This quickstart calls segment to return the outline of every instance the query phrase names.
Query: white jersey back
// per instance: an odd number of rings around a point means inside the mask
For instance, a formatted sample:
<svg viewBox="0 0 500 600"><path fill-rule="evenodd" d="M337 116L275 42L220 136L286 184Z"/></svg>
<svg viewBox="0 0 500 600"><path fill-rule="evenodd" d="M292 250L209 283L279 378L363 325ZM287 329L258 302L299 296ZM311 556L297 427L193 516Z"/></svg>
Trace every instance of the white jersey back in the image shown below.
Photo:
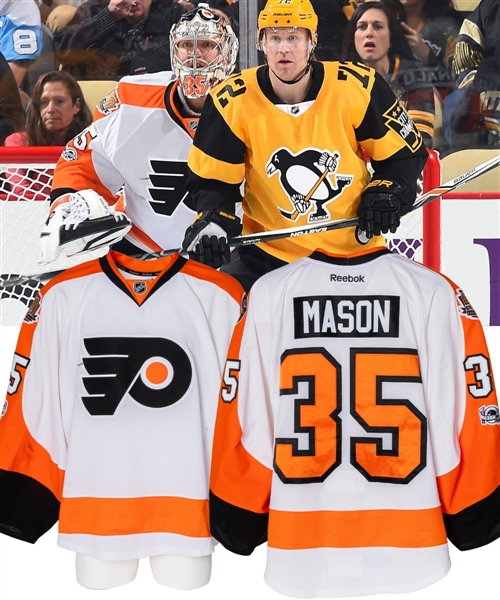
<svg viewBox="0 0 500 600"><path fill-rule="evenodd" d="M263 276L251 289L248 311L235 330L226 363L217 416L211 476L211 533L232 551L247 555L268 537L267 583L278 592L295 597L343 596L412 591L426 586L444 576L450 567L446 537L462 550L479 546L499 537L500 465L500 418L488 353L480 322L461 290L439 274L383 249L345 258L317 253Z"/></svg>

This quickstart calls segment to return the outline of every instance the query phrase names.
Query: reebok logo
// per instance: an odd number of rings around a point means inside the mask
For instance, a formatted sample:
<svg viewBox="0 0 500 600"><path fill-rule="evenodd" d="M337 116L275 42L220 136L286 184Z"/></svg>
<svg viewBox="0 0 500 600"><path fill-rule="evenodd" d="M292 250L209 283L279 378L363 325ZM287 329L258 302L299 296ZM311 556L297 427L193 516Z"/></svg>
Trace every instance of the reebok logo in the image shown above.
<svg viewBox="0 0 500 600"><path fill-rule="evenodd" d="M350 283L352 282L356 283L360 283L365 281L365 276L363 275L359 275L353 276L349 274L345 275L331 274L330 277L330 281L339 282L346 282Z"/></svg>

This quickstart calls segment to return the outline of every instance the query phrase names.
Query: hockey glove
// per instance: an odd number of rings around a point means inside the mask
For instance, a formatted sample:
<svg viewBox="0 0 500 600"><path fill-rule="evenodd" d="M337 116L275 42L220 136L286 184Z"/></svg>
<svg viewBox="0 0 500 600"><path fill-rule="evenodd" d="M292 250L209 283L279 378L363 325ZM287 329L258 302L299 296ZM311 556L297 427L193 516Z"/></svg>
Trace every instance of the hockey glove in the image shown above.
<svg viewBox="0 0 500 600"><path fill-rule="evenodd" d="M389 232L394 233L400 225L400 216L409 210L402 210L401 197L405 189L398 183L386 178L372 180L361 194L361 200L358 209L359 227L365 234L367 239Z"/></svg>
<svg viewBox="0 0 500 600"><path fill-rule="evenodd" d="M242 229L240 219L233 214L222 210L211 210L207 212L200 213L197 219L186 231L182 247L184 251L189 253L190 258L199 262L215 268L219 267L230 262L230 250L228 242L228 237L234 237L240 234Z"/></svg>
<svg viewBox="0 0 500 600"><path fill-rule="evenodd" d="M107 246L120 240L131 229L131 223L126 215L110 208L104 198L91 189L87 189L60 197L52 204L49 215L40 235L40 241L42 256L41 264L47 264L57 259L61 253L69 256Z"/></svg>

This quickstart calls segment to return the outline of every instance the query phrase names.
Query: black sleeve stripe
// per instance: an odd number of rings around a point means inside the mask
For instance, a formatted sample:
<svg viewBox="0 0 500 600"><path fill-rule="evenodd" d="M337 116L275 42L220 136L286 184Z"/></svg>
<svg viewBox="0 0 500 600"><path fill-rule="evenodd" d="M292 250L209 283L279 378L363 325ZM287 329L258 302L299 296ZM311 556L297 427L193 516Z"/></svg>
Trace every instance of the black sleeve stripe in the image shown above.
<svg viewBox="0 0 500 600"><path fill-rule="evenodd" d="M31 543L34 543L59 520L59 502L51 491L37 481L28 476L14 472L0 470L0 533Z"/></svg>
<svg viewBox="0 0 500 600"><path fill-rule="evenodd" d="M51 191L50 196L50 203L52 204L56 199L65 194L72 193L76 193L74 192L78 191L72 188L59 188Z"/></svg>
<svg viewBox="0 0 500 600"><path fill-rule="evenodd" d="M210 523L211 535L222 544L225 548L234 553L247 556L251 554L257 546L267 541L268 513L257 513L231 505L218 497L210 491L209 499Z"/></svg>
<svg viewBox="0 0 500 600"><path fill-rule="evenodd" d="M240 185L229 184L222 181L202 178L196 174L188 167L187 172L186 188L190 193L194 202L195 210L199 213L211 210L215 210L222 209L234 214L236 202L241 202Z"/></svg>
<svg viewBox="0 0 500 600"><path fill-rule="evenodd" d="M362 122L356 130L356 139L361 142L368 139L381 139L389 132L387 127L379 117L392 107L395 101L395 96L388 83L376 72L372 90L370 102L367 110Z"/></svg>
<svg viewBox="0 0 500 600"><path fill-rule="evenodd" d="M206 154L212 158L232 164L240 164L244 162L245 144L235 135L214 105L213 98L209 95L205 102L194 140L194 145ZM213 142L217 139L217 143Z"/></svg>
<svg viewBox="0 0 500 600"><path fill-rule="evenodd" d="M447 536L452 544L462 551L477 548L488 544L500 537L500 485L491 495L484 499L454 515L444 514L444 519Z"/></svg>

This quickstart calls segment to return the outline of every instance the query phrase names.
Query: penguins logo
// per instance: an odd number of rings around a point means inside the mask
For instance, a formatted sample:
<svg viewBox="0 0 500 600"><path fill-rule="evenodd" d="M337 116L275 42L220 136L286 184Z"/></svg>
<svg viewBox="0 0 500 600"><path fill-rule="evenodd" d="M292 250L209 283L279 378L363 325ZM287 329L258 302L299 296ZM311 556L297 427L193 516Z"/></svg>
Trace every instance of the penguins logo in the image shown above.
<svg viewBox="0 0 500 600"><path fill-rule="evenodd" d="M279 181L295 210L290 212L277 207L282 216L292 221L296 221L300 216L308 213L308 223L329 220L331 215L325 206L340 195L345 187L349 186L353 180L353 176L347 175L340 175L336 173L340 157L339 153L309 149L294 155L286 148L281 148L273 154L266 166L266 173L269 178L279 172Z"/></svg>

